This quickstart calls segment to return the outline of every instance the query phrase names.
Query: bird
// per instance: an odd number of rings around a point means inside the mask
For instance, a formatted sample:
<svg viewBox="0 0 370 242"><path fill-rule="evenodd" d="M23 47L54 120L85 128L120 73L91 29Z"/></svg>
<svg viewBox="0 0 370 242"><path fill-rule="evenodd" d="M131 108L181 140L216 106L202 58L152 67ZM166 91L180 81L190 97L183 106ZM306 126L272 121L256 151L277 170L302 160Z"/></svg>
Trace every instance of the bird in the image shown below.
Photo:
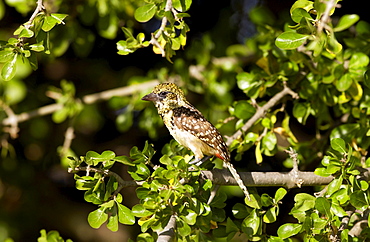
<svg viewBox="0 0 370 242"><path fill-rule="evenodd" d="M215 156L223 160L223 164L227 167L246 197L250 200L250 196L248 191L235 168L231 163L230 153L226 144L220 132L205 118L201 112L188 102L182 90L175 83L161 83L154 87L153 91L141 98L145 101L152 101L157 109L158 113L161 117L165 125L173 137L178 143L192 151L195 157L194 161L190 162L192 164L200 165L205 157L210 156Z"/></svg>

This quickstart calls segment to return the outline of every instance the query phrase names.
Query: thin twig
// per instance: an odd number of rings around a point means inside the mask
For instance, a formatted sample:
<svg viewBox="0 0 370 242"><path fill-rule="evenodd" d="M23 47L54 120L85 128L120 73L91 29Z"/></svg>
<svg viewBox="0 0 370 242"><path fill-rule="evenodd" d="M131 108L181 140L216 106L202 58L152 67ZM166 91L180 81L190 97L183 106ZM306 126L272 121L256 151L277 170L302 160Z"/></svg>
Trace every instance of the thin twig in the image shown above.
<svg viewBox="0 0 370 242"><path fill-rule="evenodd" d="M16 116L14 112L8 105L3 102L0 102L0 103L8 117L8 119L12 121L10 124L10 127L6 127L4 128L4 132L8 133L12 139L13 139L17 138L19 130L18 126L18 122Z"/></svg>
<svg viewBox="0 0 370 242"><path fill-rule="evenodd" d="M299 98L298 94L293 91L288 87L285 84L283 90L273 96L266 104L259 108L257 108L256 113L245 123L241 129L236 132L231 136L227 137L227 145L229 145L235 140L242 136L243 132L245 132L250 128L251 128L254 123L259 119L265 116L265 114L268 110L276 105L284 96L289 95L296 99Z"/></svg>
<svg viewBox="0 0 370 242"><path fill-rule="evenodd" d="M87 95L81 98L82 102L85 104L91 104L110 99L111 97L116 96L127 96L139 91L142 90L153 87L159 83L157 79L140 84L127 86L109 90L98 93L92 94ZM54 113L54 112L63 108L63 105L55 103L53 104L47 105L31 111L22 113L17 115L10 116L2 121L1 125L6 126L11 125L15 123L19 123L24 122L36 117L48 115Z"/></svg>
<svg viewBox="0 0 370 242"><path fill-rule="evenodd" d="M163 48L158 41L158 39L162 34L165 30L168 20L166 16L165 15L162 19L160 28L158 30L156 34L152 34L152 37L149 43L157 47L161 51L162 55L162 57L165 57L165 52ZM172 6L172 0L167 0L164 12L167 12L172 11L173 7ZM175 17L176 19L176 16Z"/></svg>
<svg viewBox="0 0 370 242"><path fill-rule="evenodd" d="M299 171L298 166L299 162L298 158L298 154L291 146L289 150L285 150L286 153L289 154L289 155L293 162L293 167L291 171L292 175L296 180L296 183L299 188L301 187L304 181L303 179L299 178Z"/></svg>
<svg viewBox="0 0 370 242"><path fill-rule="evenodd" d="M60 153L60 156L63 157L66 155L67 155L68 151L71 146L72 142L75 137L74 132L74 128L72 123L66 130L65 133L65 138L63 144L62 149ZM72 122L73 124L73 121Z"/></svg>
<svg viewBox="0 0 370 242"><path fill-rule="evenodd" d="M24 26L27 30L28 29L32 27L32 23L33 21L40 12L44 11L45 7L43 5L43 1L41 0L37 0L37 5L35 10L31 16L27 23L24 24Z"/></svg>
<svg viewBox="0 0 370 242"><path fill-rule="evenodd" d="M317 31L319 35L327 25L330 20L330 13L332 10L336 5L337 0L329 0L325 2L326 4L326 8L322 16L318 25Z"/></svg>

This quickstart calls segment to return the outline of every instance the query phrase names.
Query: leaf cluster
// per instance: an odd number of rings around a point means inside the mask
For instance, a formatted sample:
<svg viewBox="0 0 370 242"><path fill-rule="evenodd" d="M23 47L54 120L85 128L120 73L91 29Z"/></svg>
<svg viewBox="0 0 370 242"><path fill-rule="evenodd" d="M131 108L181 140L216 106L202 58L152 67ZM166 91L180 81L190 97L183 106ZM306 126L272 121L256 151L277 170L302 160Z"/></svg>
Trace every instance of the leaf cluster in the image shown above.
<svg viewBox="0 0 370 242"><path fill-rule="evenodd" d="M3 63L1 71L1 76L4 81L8 81L14 78L17 68L17 59L21 59L29 64L34 71L38 68L38 63L36 53L42 53L49 54L50 52L49 32L58 24L63 24L67 14L53 13L48 15L44 12L40 12L33 20L22 25L13 33L15 37L8 38L8 41L2 41L0 45L0 63Z"/></svg>

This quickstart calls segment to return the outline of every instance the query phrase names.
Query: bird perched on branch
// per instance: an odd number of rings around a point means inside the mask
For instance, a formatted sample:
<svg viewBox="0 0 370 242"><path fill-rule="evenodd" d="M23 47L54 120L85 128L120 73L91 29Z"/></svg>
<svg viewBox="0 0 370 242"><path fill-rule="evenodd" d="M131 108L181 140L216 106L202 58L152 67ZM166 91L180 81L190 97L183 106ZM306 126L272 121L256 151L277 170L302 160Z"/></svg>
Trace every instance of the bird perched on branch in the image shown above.
<svg viewBox="0 0 370 242"><path fill-rule="evenodd" d="M204 156L215 156L223 160L224 164L229 170L248 199L250 199L248 191L236 170L230 162L230 154L226 145L220 133L202 114L202 113L189 103L186 99L181 89L173 83L163 83L156 86L153 91L142 98L142 100L154 102L159 114L162 118L164 123L175 140L179 143L192 151L195 156L195 160L190 163L200 165Z"/></svg>

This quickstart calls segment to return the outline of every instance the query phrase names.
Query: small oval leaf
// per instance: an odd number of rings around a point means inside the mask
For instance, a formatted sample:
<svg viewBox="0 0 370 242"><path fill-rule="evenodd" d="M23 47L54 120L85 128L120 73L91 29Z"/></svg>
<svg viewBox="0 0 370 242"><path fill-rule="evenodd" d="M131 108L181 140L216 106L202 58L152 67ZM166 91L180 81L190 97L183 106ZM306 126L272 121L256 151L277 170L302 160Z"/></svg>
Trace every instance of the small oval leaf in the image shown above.
<svg viewBox="0 0 370 242"><path fill-rule="evenodd" d="M136 9L134 16L137 21L142 22L146 22L150 20L155 14L157 10L157 6L156 5L152 3L153 4L147 4Z"/></svg>
<svg viewBox="0 0 370 242"><path fill-rule="evenodd" d="M305 35L296 33L291 31L287 32L285 32L281 34L276 38L275 42L276 46L282 49L295 49L302 45L306 40L309 36L310 35Z"/></svg>

